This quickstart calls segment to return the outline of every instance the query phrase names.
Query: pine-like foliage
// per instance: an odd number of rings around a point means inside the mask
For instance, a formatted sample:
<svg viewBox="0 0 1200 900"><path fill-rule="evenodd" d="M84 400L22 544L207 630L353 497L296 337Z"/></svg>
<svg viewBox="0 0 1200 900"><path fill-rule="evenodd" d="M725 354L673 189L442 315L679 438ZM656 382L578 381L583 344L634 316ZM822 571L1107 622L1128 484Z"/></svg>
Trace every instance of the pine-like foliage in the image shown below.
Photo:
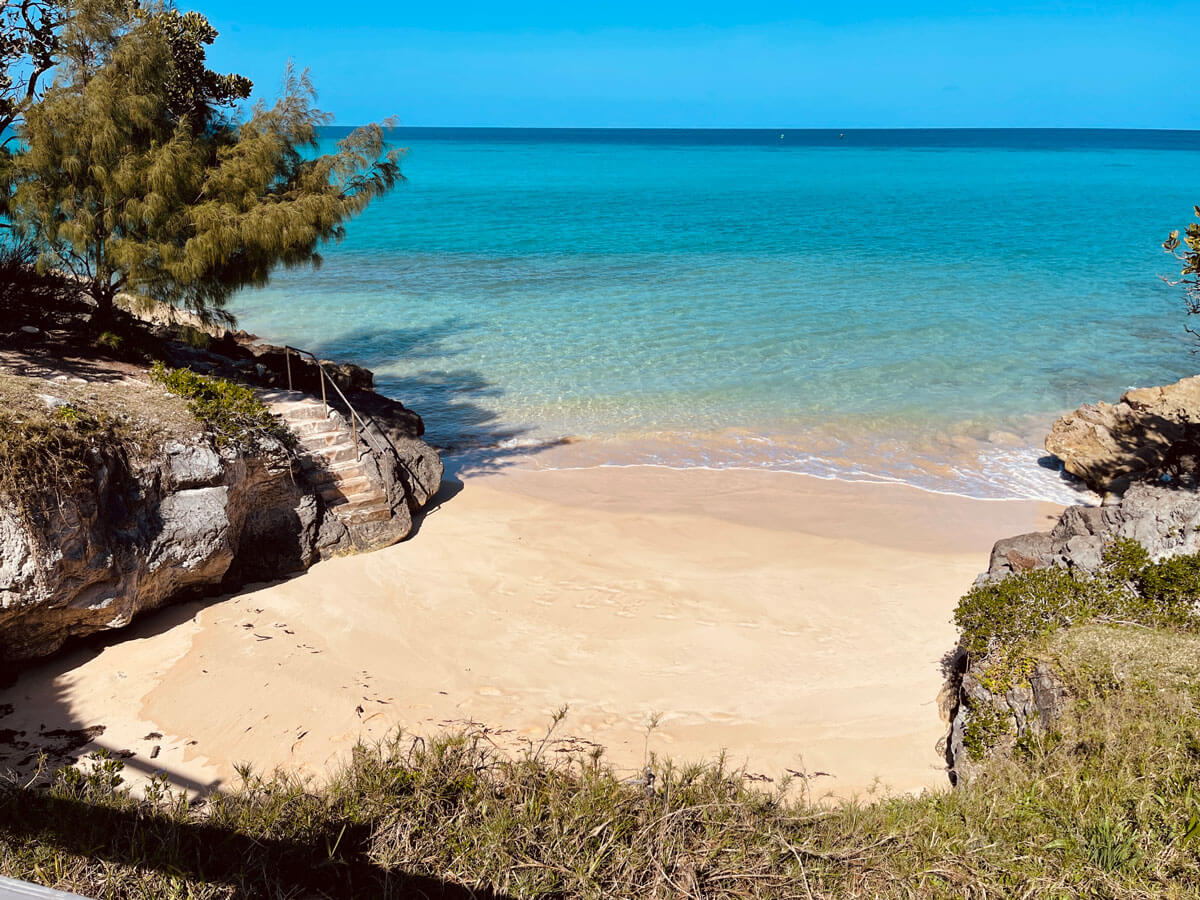
<svg viewBox="0 0 1200 900"><path fill-rule="evenodd" d="M65 16L63 5L55 0L0 0L0 235L7 239L11 230L7 215L8 201L12 191L11 152L17 141L16 126L22 122L25 110L36 100L40 87L55 64L59 48L59 36Z"/></svg>
<svg viewBox="0 0 1200 900"><path fill-rule="evenodd" d="M224 108L249 95L250 82L238 75L219 75L206 69L204 49L217 35L203 16L162 6L122 9L121 4L91 2L87 16L74 17L65 29L58 79L28 110L20 130L23 148L13 158L14 185L10 216L21 235L42 247L41 266L67 269L84 284L106 319L116 293L129 291L217 317L228 296L243 286L264 284L275 267L319 263L318 246L343 238L345 222L398 182L400 151L387 146L382 126L365 126L340 142L336 153L316 156L318 127L329 119L313 107L314 92L307 76L288 68L281 97L272 105L257 104L244 122L232 119Z"/></svg>

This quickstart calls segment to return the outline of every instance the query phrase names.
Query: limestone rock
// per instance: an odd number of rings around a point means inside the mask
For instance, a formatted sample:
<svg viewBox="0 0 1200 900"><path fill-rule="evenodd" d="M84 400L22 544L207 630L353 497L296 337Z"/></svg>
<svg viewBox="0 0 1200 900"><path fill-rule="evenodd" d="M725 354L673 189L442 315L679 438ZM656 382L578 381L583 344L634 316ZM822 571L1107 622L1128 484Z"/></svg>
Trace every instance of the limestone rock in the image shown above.
<svg viewBox="0 0 1200 900"><path fill-rule="evenodd" d="M1047 451L1062 460L1065 470L1082 479L1095 491L1123 491L1137 477L1155 474L1169 457L1172 447L1190 436L1189 426L1200 426L1200 376L1193 376L1167 386L1129 390L1117 404L1099 403L1085 406L1056 420L1045 442Z"/></svg>
<svg viewBox="0 0 1200 900"><path fill-rule="evenodd" d="M978 577L979 584L1028 571L1057 565L1091 575L1101 569L1104 547L1117 539L1131 539L1143 545L1154 560L1200 552L1200 375L1164 387L1129 390L1117 404L1086 405L1055 422L1045 447L1063 461L1065 469L1107 495L1102 506L1069 506L1051 530L1002 539L994 545L987 570ZM986 688L986 674L958 648L941 698L951 728L943 744L953 781L969 778L973 767L964 746L964 736L972 711L990 708L1010 718L1018 733L1049 727L1066 703L1065 690L1048 665L1039 661L1029 681L998 697Z"/></svg>
<svg viewBox="0 0 1200 900"><path fill-rule="evenodd" d="M1023 535L998 541L993 548L988 569L978 580L986 581L1037 568L1061 566L1092 574L1099 569L1104 545L1121 538L1136 540L1143 545L1154 559L1200 552L1200 493L1163 484L1142 482L1131 486L1119 504L1096 507L1069 506L1051 531Z"/></svg>
<svg viewBox="0 0 1200 900"><path fill-rule="evenodd" d="M1011 718L1016 734L1040 734L1050 730L1069 702L1069 692L1053 667L1044 661L1038 661L1027 683L1015 686L1002 695L988 689L981 674L969 668L961 674L957 686L946 750L952 781L957 784L969 781L975 771L975 764L965 746L965 736L972 709L992 709Z"/></svg>
<svg viewBox="0 0 1200 900"><path fill-rule="evenodd" d="M139 613L187 596L231 590L252 581L266 580L304 569L322 557L377 548L404 538L412 528L412 516L437 488L421 478L440 481L441 464L433 450L412 438L403 453L363 452L362 469L388 498L388 507L369 521L343 520L298 464L283 457L248 457L214 448L205 436L189 441L167 440L150 461L136 466L121 458L106 459L97 472L93 490L62 497L41 514L22 513L13 504L0 501L0 662L9 663L51 653L72 637L125 626Z"/></svg>
<svg viewBox="0 0 1200 900"><path fill-rule="evenodd" d="M1026 534L1000 540L993 547L988 570L978 577L981 583L1035 569L1058 566L1092 574L1101 568L1104 546L1119 538L1135 540L1144 546L1156 561L1178 555L1200 553L1200 492L1164 483L1136 482L1126 492L1120 502L1112 505L1067 507L1051 531ZM965 730L973 709L992 708L1009 717L1018 734L1051 727L1066 702L1066 692L1050 665L1039 661L1027 685L1019 685L1000 697L985 688L986 676L959 648L953 659L950 675L942 693L944 709L951 726L943 746L953 781L969 780L974 767L964 747Z"/></svg>

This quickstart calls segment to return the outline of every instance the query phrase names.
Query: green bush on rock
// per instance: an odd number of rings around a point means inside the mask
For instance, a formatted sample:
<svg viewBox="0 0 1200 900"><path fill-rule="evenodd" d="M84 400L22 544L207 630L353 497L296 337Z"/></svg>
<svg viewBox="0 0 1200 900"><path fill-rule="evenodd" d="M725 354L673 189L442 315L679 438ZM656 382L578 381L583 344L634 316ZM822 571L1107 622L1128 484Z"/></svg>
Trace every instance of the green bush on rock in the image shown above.
<svg viewBox="0 0 1200 900"><path fill-rule="evenodd" d="M288 451L296 446L296 439L290 430L258 399L250 388L222 378L202 375L187 369L169 368L157 362L151 370L151 378L171 392L187 400L190 411L212 431L219 447L235 449L252 454L273 450L281 446Z"/></svg>
<svg viewBox="0 0 1200 900"><path fill-rule="evenodd" d="M1200 555L1180 556L1154 562L1139 543L1121 538L1105 548L1102 570L1094 576L1062 568L1038 569L975 586L960 601L953 618L960 631L960 645L983 676L985 686L998 694L1027 679L1033 668L1029 648L1061 628L1096 622L1121 623L1191 630L1200 629Z"/></svg>

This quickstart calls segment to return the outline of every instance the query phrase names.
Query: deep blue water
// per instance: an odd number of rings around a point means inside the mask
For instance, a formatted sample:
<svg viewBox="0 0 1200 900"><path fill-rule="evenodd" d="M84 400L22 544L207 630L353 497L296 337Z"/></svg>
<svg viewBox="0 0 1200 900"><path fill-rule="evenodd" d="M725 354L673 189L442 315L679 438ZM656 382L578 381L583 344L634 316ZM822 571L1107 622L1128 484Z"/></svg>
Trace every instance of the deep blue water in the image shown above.
<svg viewBox="0 0 1200 900"><path fill-rule="evenodd" d="M424 414L432 439L448 446L530 445L565 435L587 437L585 461L764 466L829 475L890 477L984 496L1062 495L1053 473L1036 465L1040 440L1053 416L1070 407L1194 373L1179 292L1159 279L1174 270L1160 243L1170 229L1187 223L1200 196L1200 132L1059 130L773 131L401 129L408 183L351 224L346 242L328 249L321 269L282 272L268 289L244 292L231 307L249 330L373 367L382 388Z"/></svg>

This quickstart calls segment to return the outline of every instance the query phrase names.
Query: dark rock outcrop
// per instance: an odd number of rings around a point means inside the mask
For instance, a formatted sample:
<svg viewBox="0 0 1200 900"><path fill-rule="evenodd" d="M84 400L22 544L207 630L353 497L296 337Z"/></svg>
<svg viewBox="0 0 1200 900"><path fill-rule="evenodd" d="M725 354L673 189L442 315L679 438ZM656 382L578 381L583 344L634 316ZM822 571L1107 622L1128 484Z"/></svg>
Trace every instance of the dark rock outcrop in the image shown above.
<svg viewBox="0 0 1200 900"><path fill-rule="evenodd" d="M1003 539L994 544L987 570L977 580L983 583L1042 568L1061 567L1092 575L1100 570L1105 546L1120 538L1136 541L1156 560L1200 551L1200 392L1200 375L1165 387L1131 390L1116 404L1087 405L1055 422L1045 444L1048 450L1063 461L1065 470L1085 480L1092 489L1109 494L1103 506L1069 506L1052 529ZM999 716L1010 735L1037 733L1053 726L1068 699L1068 692L1049 660L1036 660L1031 673L1001 693L988 688L988 684L1013 684L1013 678L991 679L985 664L969 659L960 647L954 656L941 702L950 725L945 748L952 781L969 780L976 767L967 748L967 731L974 715Z"/></svg>
<svg viewBox="0 0 1200 900"><path fill-rule="evenodd" d="M967 746L967 730L970 709L989 709L1011 721L1016 734L1042 734L1051 728L1070 700L1070 694L1063 680L1053 666L1046 661L1038 661L1026 682L1018 683L1001 694L990 689L985 678L961 657L956 662L962 668L954 680L953 708L950 715L950 728L947 740L946 755L952 779L956 783L968 781L975 773L977 766Z"/></svg>
<svg viewBox="0 0 1200 900"><path fill-rule="evenodd" d="M138 614L185 597L227 591L255 581L269 580L301 570L324 557L372 550L395 543L411 533L414 516L439 489L443 467L436 451L419 440L420 418L397 402L360 390L367 427L355 433L336 408L326 410L317 398L291 393L293 408L310 407L345 461L334 464L334 469L352 468L350 480L315 457L289 454L281 445L255 456L217 448L206 433L166 440L134 461L115 448L99 465L92 486L29 510L12 501L0 501L0 662L8 663L52 653L70 638L125 626Z"/></svg>
<svg viewBox="0 0 1200 900"><path fill-rule="evenodd" d="M432 494L427 482L410 494L404 458L388 453L368 453L363 459L395 506L391 515L360 523L328 506L300 468L282 453L257 458L215 449L204 437L191 443L167 442L153 460L136 465L116 456L102 466L94 489L63 498L42 514L30 515L9 504L0 504L0 660L11 662L51 653L72 637L125 626L139 613L188 596L231 590L249 582L267 580L301 570L324 557L379 548L405 537L412 528L412 515ZM417 451L414 441L407 463L430 481L440 480L440 465L433 450Z"/></svg>
<svg viewBox="0 0 1200 900"><path fill-rule="evenodd" d="M1103 547L1116 539L1132 539L1143 545L1154 560L1200 552L1200 491L1141 481L1130 487L1119 503L1103 506L1069 506L1051 531L1026 534L1000 540L993 547L988 570L979 576L978 583L1001 579L1030 570L1058 566L1093 575L1100 569ZM1004 717L1016 735L1051 728L1068 697L1062 683L1048 662L1038 661L1027 683L1019 682L1002 694L989 690L988 671L958 649L941 699L950 727L946 742L946 758L953 781L969 780L976 766L964 746L965 732L974 710L989 710Z"/></svg>

